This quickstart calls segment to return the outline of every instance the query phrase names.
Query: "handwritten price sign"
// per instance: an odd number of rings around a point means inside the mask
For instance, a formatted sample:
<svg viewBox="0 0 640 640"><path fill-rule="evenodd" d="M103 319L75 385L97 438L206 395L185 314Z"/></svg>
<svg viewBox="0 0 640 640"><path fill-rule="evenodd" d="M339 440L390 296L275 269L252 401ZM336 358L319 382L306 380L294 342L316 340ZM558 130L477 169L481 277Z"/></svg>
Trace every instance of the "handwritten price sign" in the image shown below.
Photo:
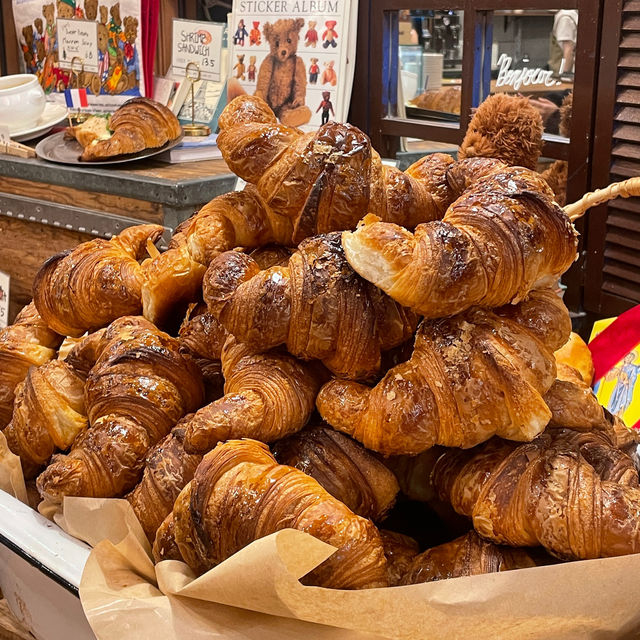
<svg viewBox="0 0 640 640"><path fill-rule="evenodd" d="M74 58L82 59L84 71L98 73L98 54L97 23L92 21L57 19L57 31L59 42L59 67L66 69L70 69ZM78 69L77 61L74 69Z"/></svg>
<svg viewBox="0 0 640 640"><path fill-rule="evenodd" d="M221 81L222 42L224 25L219 23L203 22L175 19L173 23L172 56L172 73L176 76L186 76L186 68L189 63L194 63L198 65L202 79L217 82Z"/></svg>

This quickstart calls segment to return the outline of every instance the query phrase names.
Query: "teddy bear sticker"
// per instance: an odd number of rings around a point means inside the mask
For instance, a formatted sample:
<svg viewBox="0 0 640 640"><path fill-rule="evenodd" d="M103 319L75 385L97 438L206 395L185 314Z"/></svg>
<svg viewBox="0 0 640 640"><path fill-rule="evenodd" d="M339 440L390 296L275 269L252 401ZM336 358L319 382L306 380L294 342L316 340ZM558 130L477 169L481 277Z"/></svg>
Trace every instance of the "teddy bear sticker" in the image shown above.
<svg viewBox="0 0 640 640"><path fill-rule="evenodd" d="M317 21L313 20L309 20L308 24L308 28L307 32L305 36L305 46L315 48L317 44L318 40L318 34L316 29Z"/></svg>
<svg viewBox="0 0 640 640"><path fill-rule="evenodd" d="M334 69L334 61L332 60L324 63L325 70L324 68L321 81L322 84L329 84L334 87L337 83L337 75Z"/></svg>
<svg viewBox="0 0 640 640"><path fill-rule="evenodd" d="M245 80L245 67L244 63L245 55L237 55L237 62L233 69L236 71L235 77L241 80Z"/></svg>
<svg viewBox="0 0 640 640"><path fill-rule="evenodd" d="M311 118L311 111L306 105L306 70L304 61L297 55L299 33L304 25L304 18L280 19L273 23L265 23L263 30L264 37L269 46L270 52L264 59L259 68L255 95L262 98L266 101L283 124L294 127L306 124Z"/></svg>
<svg viewBox="0 0 640 640"><path fill-rule="evenodd" d="M325 50L330 46L333 48L337 47L337 41L338 35L335 29L337 23L335 20L331 20L325 22L326 29L322 35L323 43L322 45Z"/></svg>
<svg viewBox="0 0 640 640"><path fill-rule="evenodd" d="M259 29L260 21L253 21L253 27L250 32L249 37L249 42L250 46L261 46L261 34Z"/></svg>
<svg viewBox="0 0 640 640"><path fill-rule="evenodd" d="M310 61L311 63L309 67L309 84L317 84L318 77L320 68L318 64L319 59L314 57Z"/></svg>
<svg viewBox="0 0 640 640"><path fill-rule="evenodd" d="M247 68L247 77L249 82L255 82L256 78L256 69L257 71L256 62L256 56L250 56L249 60L249 64Z"/></svg>

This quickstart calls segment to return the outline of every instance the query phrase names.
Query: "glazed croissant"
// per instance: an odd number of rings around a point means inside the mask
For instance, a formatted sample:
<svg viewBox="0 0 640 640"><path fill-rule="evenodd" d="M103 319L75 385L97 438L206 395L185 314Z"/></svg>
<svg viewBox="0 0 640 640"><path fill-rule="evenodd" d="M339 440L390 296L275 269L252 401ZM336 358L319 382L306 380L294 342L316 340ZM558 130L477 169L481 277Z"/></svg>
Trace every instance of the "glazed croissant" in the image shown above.
<svg viewBox="0 0 640 640"><path fill-rule="evenodd" d="M342 434L324 426L312 426L277 442L272 448L275 457L279 463L297 468L315 479L331 495L342 502L357 515L376 521L382 520L394 504L399 488L394 474L373 454L353 440Z"/></svg>
<svg viewBox="0 0 640 640"><path fill-rule="evenodd" d="M387 586L386 564L379 532L371 522L356 515L322 488L317 481L294 468L278 464L266 445L252 440L231 440L220 444L203 458L192 480L179 495L172 512L173 525L164 524L157 536L166 536L167 527L172 526L176 544L185 562L194 570L200 572L215 566L255 540L286 528L294 528L308 533L336 547L337 551L305 578L305 583L328 587L350 589ZM153 553L158 561L164 558L159 549L156 543ZM162 547L167 548L166 537Z"/></svg>
<svg viewBox="0 0 640 640"><path fill-rule="evenodd" d="M428 156L404 172L382 165L380 158L365 134L350 124L330 122L311 133L305 133L278 123L274 114L267 104L258 97L245 95L236 98L224 109L219 120L220 131L217 143L228 166L236 175L255 186L271 223L286 225L286 235L273 238L276 242L287 245L296 245L306 238L318 234L355 228L358 221L374 207L383 220L410 227L420 223L441 218L451 198L443 175L453 159L443 154Z"/></svg>
<svg viewBox="0 0 640 640"><path fill-rule="evenodd" d="M400 344L410 337L417 323L417 318L353 272L346 261L340 245L340 233L331 233L304 240L286 265L261 271L255 261L242 253L228 252L215 259L208 269L203 286L203 294L210 310L227 330L243 342L257 349L263 350L285 344L290 353L302 359L319 359L337 376L364 380L375 374L380 366L381 353Z"/></svg>
<svg viewBox="0 0 640 640"><path fill-rule="evenodd" d="M406 568L406 572L397 584L414 584L459 577L499 572L536 566L535 562L525 550L501 546L485 541L473 531L452 541L435 547L415 556L411 562Z"/></svg>
<svg viewBox="0 0 640 640"><path fill-rule="evenodd" d="M637 553L640 549L640 491L637 472L630 457L613 446L605 433L582 433L552 428L530 443L518 445L496 439L468 451L449 449L438 459L432 474L432 482L442 498L448 500L459 513L472 517L475 529L482 537L497 543L515 546L544 546L551 554L564 559L585 559Z"/></svg>
<svg viewBox="0 0 640 640"><path fill-rule="evenodd" d="M148 241L155 242L165 229L158 225L140 225L128 228L110 240L98 239L80 244L74 250L56 254L45 262L36 275L33 286L35 307L49 327L63 335L80 336L88 330L93 330L105 326L117 318L126 315L139 313L142 308L141 290L143 279L142 270L137 260L143 256Z"/></svg>
<svg viewBox="0 0 640 640"><path fill-rule="evenodd" d="M106 139L96 139L86 146L81 156L82 161L93 161L128 154L136 153L146 149L162 147L166 143L179 137L182 131L178 120L171 110L162 104L144 97L129 99L110 118L109 128L113 131L113 135Z"/></svg>
<svg viewBox="0 0 640 640"><path fill-rule="evenodd" d="M417 331L413 353L409 360L392 368L373 389L355 382L335 380L326 384L317 397L317 407L323 419L339 430L350 435L370 449L388 455L417 454L437 444L454 447L472 447L496 435L513 440L531 440L544 429L552 415L543 398L557 377L553 349L565 342L570 330L569 314L560 299L551 289L533 292L528 301L491 311L477 307L450 319L423 321Z"/></svg>
<svg viewBox="0 0 640 640"><path fill-rule="evenodd" d="M201 405L204 392L200 372L189 356L180 353L178 342L141 317L123 317L115 321L105 330L99 331L97 337L90 336L75 347L66 359L71 363L79 363L78 370L82 371L82 364L98 356L88 375L85 390L85 400L90 427L76 438L68 455L56 455L36 483L43 498L58 504L64 496L117 497L132 489L139 480L148 450L168 433L178 420Z"/></svg>
<svg viewBox="0 0 640 640"><path fill-rule="evenodd" d="M158 528L171 512L176 499L180 492L192 478L203 456L187 454L184 449L185 428L180 421L168 435L155 445L149 452L147 456L142 479L132 492L126 496L150 542L153 544Z"/></svg>
<svg viewBox="0 0 640 640"><path fill-rule="evenodd" d="M213 448L218 442L230 439L246 437L266 442L271 442L299 430L305 425L314 409L316 397L320 387L327 378L322 366L315 362L307 363L300 361L286 353L272 351L261 354L230 336L223 348L221 356L223 374L225 379L224 396L199 410L184 423L186 428L185 449L191 453L205 453Z"/></svg>
<svg viewBox="0 0 640 640"><path fill-rule="evenodd" d="M419 552L419 546L417 542L409 536L392 531L386 530L380 530L380 534L383 544L387 567L388 582L390 586L401 585L410 565Z"/></svg>
<svg viewBox="0 0 640 640"><path fill-rule="evenodd" d="M51 330L40 316L32 302L21 310L12 325L0 330L0 429L4 429L11 419L13 410L16 387L24 380L30 367L41 365L55 357L56 350L64 338Z"/></svg>
<svg viewBox="0 0 640 640"><path fill-rule="evenodd" d="M61 360L53 360L43 365L30 369L24 382L20 384L17 390L12 420L4 431L10 449L20 457L25 477L33 478L49 460L54 452L68 449L78 434L88 426L84 400L85 377L77 372L68 364Z"/></svg>
<svg viewBox="0 0 640 640"><path fill-rule="evenodd" d="M443 220L419 225L414 234L397 225L380 221L376 216L367 216L356 232L344 232L342 241L349 264L363 277L379 287L399 303L429 318L442 317L459 313L475 305L493 307L520 301L533 289L553 285L576 258L577 234L568 217L553 200L548 186L537 173L521 167L507 167L499 162L481 158L461 161L450 170L448 180L457 172L462 172L455 180L458 184L468 182L469 186L447 210Z"/></svg>

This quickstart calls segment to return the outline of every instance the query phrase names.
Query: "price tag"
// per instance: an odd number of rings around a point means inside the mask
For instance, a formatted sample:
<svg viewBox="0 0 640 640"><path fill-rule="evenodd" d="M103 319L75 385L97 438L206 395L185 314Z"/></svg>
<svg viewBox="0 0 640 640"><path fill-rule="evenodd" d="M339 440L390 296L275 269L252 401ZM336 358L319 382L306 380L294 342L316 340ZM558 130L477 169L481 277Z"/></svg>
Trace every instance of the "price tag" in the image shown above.
<svg viewBox="0 0 640 640"><path fill-rule="evenodd" d="M11 138L10 137L10 131L8 126L4 125L0 126L0 143L6 144L10 142Z"/></svg>
<svg viewBox="0 0 640 640"><path fill-rule="evenodd" d="M82 60L84 71L98 73L98 22L79 20L58 19L56 24L59 48L59 67L65 69L71 69L72 61L75 57ZM77 64L73 69L78 69Z"/></svg>
<svg viewBox="0 0 640 640"><path fill-rule="evenodd" d="M9 300L10 280L10 276L4 272L0 272L0 329L7 327L9 314Z"/></svg>
<svg viewBox="0 0 640 640"><path fill-rule="evenodd" d="M201 79L216 82L221 82L222 64L222 47L224 24L208 22L174 19L173 23L172 54L172 75L180 77L186 76L186 68L189 63L195 63L199 67Z"/></svg>

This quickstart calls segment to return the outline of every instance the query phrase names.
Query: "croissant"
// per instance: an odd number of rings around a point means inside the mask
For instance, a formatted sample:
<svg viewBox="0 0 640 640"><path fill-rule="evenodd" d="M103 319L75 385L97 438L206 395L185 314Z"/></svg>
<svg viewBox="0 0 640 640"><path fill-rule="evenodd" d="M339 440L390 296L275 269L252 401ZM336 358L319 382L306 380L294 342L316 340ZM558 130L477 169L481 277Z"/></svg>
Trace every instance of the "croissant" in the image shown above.
<svg viewBox="0 0 640 640"><path fill-rule="evenodd" d="M132 492L125 496L131 505L149 541L153 544L158 529L172 510L177 497L186 484L191 481L202 456L187 454L184 450L184 441L185 429L180 421L171 432L151 449L147 456L142 479Z"/></svg>
<svg viewBox="0 0 640 640"><path fill-rule="evenodd" d="M147 241L156 241L165 229L158 225L142 225L128 228L110 240L98 239L83 243L73 250L56 254L45 262L36 275L33 286L35 305L45 323L61 335L80 336L87 331L105 326L117 318L126 315L139 313L142 309L141 292L143 277L141 268L137 261L143 255Z"/></svg>
<svg viewBox="0 0 640 640"><path fill-rule="evenodd" d="M630 457L614 447L604 432L582 433L561 429L550 429L530 443L518 445L496 439L468 451L448 449L438 460L432 473L432 482L442 498L449 500L456 511L473 518L474 527L480 536L496 543L514 546L544 546L551 554L564 559L585 559L637 553L640 549L640 491L637 472Z"/></svg>
<svg viewBox="0 0 640 640"><path fill-rule="evenodd" d="M82 363L97 355L97 360L89 372L85 388L85 400L90 427L76 438L68 455L55 455L46 469L36 480L42 497L53 503L60 503L64 496L117 497L132 489L139 480L143 470L145 457L151 447L165 436L178 420L201 405L204 393L200 372L189 356L180 353L178 342L141 317L123 317L115 321L95 338L91 336L74 347L66 361Z"/></svg>
<svg viewBox="0 0 640 640"><path fill-rule="evenodd" d="M379 533L371 522L354 514L342 503L331 496L312 478L294 468L278 464L265 444L250 440L231 440L220 444L203 458L192 480L179 495L173 508L173 525L163 524L158 535L166 536L166 528L172 525L175 542L185 562L195 571L208 570L255 540L285 528L293 528L306 532L335 547L337 551L305 577L305 582L319 586L348 589L387 586L385 557ZM164 559L159 550L157 537L153 552L157 560Z"/></svg>
<svg viewBox="0 0 640 640"><path fill-rule="evenodd" d="M392 368L373 389L355 382L336 380L327 383L318 394L317 407L323 419L335 428L355 438L368 448L386 455L417 454L437 444L454 447L472 447L495 435L514 440L531 440L542 431L552 417L543 397L555 381L556 371L553 349L565 342L570 330L569 314L560 299L551 289L533 292L527 301L492 311L477 307L450 319L423 321L417 331L413 353L408 361Z"/></svg>
<svg viewBox="0 0 640 640"><path fill-rule="evenodd" d="M448 208L443 220L419 225L414 234L397 225L380 221L376 216L367 216L355 232L343 232L342 242L348 262L361 276L379 287L399 303L428 318L441 317L460 313L474 305L494 307L522 300L532 289L553 285L576 258L577 234L567 215L553 200L549 188L537 173L521 167L507 167L496 161L480 158L461 161L449 170L448 179L470 184L460 197Z"/></svg>
<svg viewBox="0 0 640 640"><path fill-rule="evenodd" d="M535 562L526 551L498 545L485 541L472 531L450 542L435 547L415 556L407 567L405 573L397 584L407 585L459 577L499 572L536 566Z"/></svg>
<svg viewBox="0 0 640 640"><path fill-rule="evenodd" d="M224 346L221 356L225 384L223 397L200 409L186 422L185 449L191 453L205 453L213 448L218 442L234 438L248 437L266 442L271 442L299 430L305 425L314 409L318 390L326 378L323 368L315 362L305 363L287 354L273 351L261 354L230 336Z"/></svg>
<svg viewBox="0 0 640 640"><path fill-rule="evenodd" d="M274 113L264 101L254 96L243 95L232 100L222 113L219 120L220 131L217 143L230 170L247 182L255 185L270 221L286 222L287 236L273 238L279 244L296 245L306 238L318 234L355 228L356 224L374 206L383 220L412 227L419 223L441 218L451 198L443 174L453 161L450 156L439 154L428 156L404 172L384 165L365 134L350 124L330 122L309 134L278 123Z"/></svg>
<svg viewBox="0 0 640 640"><path fill-rule="evenodd" d="M578 334L572 332L568 341L559 349L555 353L556 362L567 365L579 371L581 377L587 386L591 386L593 382L594 372L595 371L592 356L588 346Z"/></svg>
<svg viewBox="0 0 640 640"><path fill-rule="evenodd" d="M201 371L205 387L205 398L207 402L212 402L220 397L223 393L224 381L220 359L223 345L229 335L222 325L209 313L204 303L193 303L189 307L179 330L178 340L181 352L190 354Z"/></svg>
<svg viewBox="0 0 640 640"><path fill-rule="evenodd" d="M77 435L87 427L87 419L84 401L84 388L85 378L62 360L53 360L39 367L34 367L30 369L25 380L18 386L12 420L4 431L10 449L20 457L24 473L27 478L33 478L49 460L55 451L68 449Z"/></svg>
<svg viewBox="0 0 640 640"><path fill-rule="evenodd" d="M81 160L86 161L102 160L106 158L139 152L146 149L160 147L169 141L178 138L182 132L178 119L166 106L147 98L140 97L127 100L110 118L109 128L114 132L108 139L96 139L86 146L81 156Z"/></svg>
<svg viewBox="0 0 640 640"><path fill-rule="evenodd" d="M261 270L249 256L235 252L227 252L217 257L208 268L203 287L203 294L210 310L228 331L244 343L262 351L284 344L290 353L302 359L319 359L337 376L358 379L372 377L380 367L381 353L400 344L410 337L417 323L416 317L355 274L347 263L340 245L340 233L330 233L305 240L291 257L287 266Z"/></svg>
<svg viewBox="0 0 640 640"><path fill-rule="evenodd" d="M346 436L329 428L321 426L312 426L277 442L272 448L273 454L279 463L297 468L315 479L331 495L342 502L357 515L376 521L382 520L394 504L399 488L394 474L374 455L359 444Z"/></svg>
<svg viewBox="0 0 640 640"><path fill-rule="evenodd" d="M32 302L21 310L12 325L0 330L0 429L4 429L11 419L12 415L16 388L25 378L30 366L40 366L55 357L56 350L64 338L50 329L40 316Z"/></svg>
<svg viewBox="0 0 640 640"><path fill-rule="evenodd" d="M387 530L380 530L380 536L382 540L387 566L387 573L389 586L401 585L410 565L419 552L419 547L417 542L409 536Z"/></svg>

